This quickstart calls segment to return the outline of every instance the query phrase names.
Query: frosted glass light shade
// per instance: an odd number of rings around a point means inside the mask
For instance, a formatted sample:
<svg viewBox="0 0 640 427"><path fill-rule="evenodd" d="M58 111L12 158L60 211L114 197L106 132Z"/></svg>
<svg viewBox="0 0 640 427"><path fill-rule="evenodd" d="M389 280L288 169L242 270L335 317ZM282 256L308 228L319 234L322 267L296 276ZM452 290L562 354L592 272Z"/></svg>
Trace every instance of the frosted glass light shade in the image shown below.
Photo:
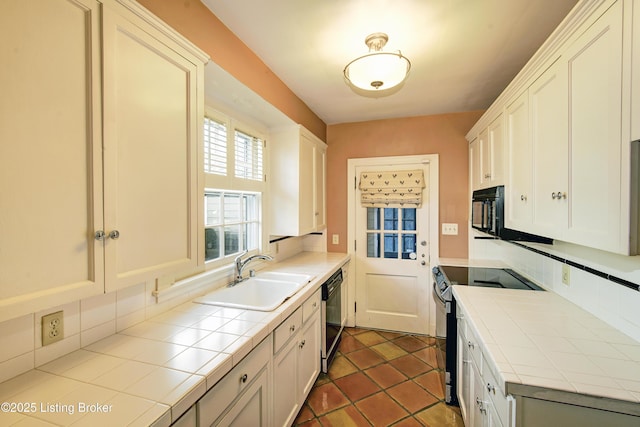
<svg viewBox="0 0 640 427"><path fill-rule="evenodd" d="M351 85L364 90L372 91L389 89L402 83L405 79L410 69L410 61L400 53L384 52L374 52L358 58L349 63L344 70L344 75Z"/></svg>

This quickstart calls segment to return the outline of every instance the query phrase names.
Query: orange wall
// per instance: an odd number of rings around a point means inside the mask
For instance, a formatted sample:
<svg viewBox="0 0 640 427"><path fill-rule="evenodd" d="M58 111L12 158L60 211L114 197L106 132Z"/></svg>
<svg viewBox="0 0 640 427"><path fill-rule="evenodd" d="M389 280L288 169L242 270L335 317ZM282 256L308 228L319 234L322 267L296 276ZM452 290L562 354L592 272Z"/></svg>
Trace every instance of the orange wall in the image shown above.
<svg viewBox="0 0 640 427"><path fill-rule="evenodd" d="M237 37L199 0L137 0L145 7L208 54L213 61L296 122L303 125L321 139L326 141L326 124L299 98Z"/></svg>
<svg viewBox="0 0 640 427"><path fill-rule="evenodd" d="M469 186L468 143L464 137L481 116L484 111L469 112L331 125L327 129L327 197L328 251L333 252L347 252L347 159L354 158L428 154L439 154L439 222L458 223L460 233L456 236L440 236L440 257L466 258L468 253ZM340 245L331 244L331 234L340 234Z"/></svg>

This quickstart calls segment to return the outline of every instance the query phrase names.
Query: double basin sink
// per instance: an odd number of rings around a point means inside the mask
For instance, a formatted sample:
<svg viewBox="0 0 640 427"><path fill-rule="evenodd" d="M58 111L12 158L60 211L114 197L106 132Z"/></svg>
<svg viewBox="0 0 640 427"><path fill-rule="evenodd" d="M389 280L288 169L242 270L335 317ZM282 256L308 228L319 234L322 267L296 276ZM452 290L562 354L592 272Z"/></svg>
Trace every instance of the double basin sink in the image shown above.
<svg viewBox="0 0 640 427"><path fill-rule="evenodd" d="M273 311L312 280L315 276L295 273L277 272L265 272L244 280L234 285L221 288L194 300L197 303L220 306L259 311Z"/></svg>

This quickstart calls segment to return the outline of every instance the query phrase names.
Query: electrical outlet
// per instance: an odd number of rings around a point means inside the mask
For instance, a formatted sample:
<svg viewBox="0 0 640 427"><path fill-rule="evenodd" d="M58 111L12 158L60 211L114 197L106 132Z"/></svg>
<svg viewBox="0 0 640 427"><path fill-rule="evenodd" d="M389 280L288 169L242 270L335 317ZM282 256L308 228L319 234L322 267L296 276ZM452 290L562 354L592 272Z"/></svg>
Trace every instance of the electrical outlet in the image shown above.
<svg viewBox="0 0 640 427"><path fill-rule="evenodd" d="M61 340L64 338L64 320L63 311L59 311L43 316L42 317L42 345L45 346Z"/></svg>
<svg viewBox="0 0 640 427"><path fill-rule="evenodd" d="M568 286L570 285L570 266L567 264L563 264L562 267L562 283Z"/></svg>
<svg viewBox="0 0 640 427"><path fill-rule="evenodd" d="M442 223L442 234L445 235L458 235L458 224L456 223Z"/></svg>
<svg viewBox="0 0 640 427"><path fill-rule="evenodd" d="M339 244L339 235L337 234L333 234L332 237L332 244L336 245Z"/></svg>

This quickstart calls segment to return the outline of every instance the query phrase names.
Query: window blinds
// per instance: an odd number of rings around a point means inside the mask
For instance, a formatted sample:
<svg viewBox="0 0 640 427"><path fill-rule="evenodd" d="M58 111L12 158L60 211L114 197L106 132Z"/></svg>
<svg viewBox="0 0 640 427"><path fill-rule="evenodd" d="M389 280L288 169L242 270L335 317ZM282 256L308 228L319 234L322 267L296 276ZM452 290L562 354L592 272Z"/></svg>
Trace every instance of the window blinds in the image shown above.
<svg viewBox="0 0 640 427"><path fill-rule="evenodd" d="M422 170L402 170L400 171L380 171L362 172L360 176L359 188L361 192L361 204L365 207L420 207L422 204L422 199L423 189L425 188L424 175Z"/></svg>

